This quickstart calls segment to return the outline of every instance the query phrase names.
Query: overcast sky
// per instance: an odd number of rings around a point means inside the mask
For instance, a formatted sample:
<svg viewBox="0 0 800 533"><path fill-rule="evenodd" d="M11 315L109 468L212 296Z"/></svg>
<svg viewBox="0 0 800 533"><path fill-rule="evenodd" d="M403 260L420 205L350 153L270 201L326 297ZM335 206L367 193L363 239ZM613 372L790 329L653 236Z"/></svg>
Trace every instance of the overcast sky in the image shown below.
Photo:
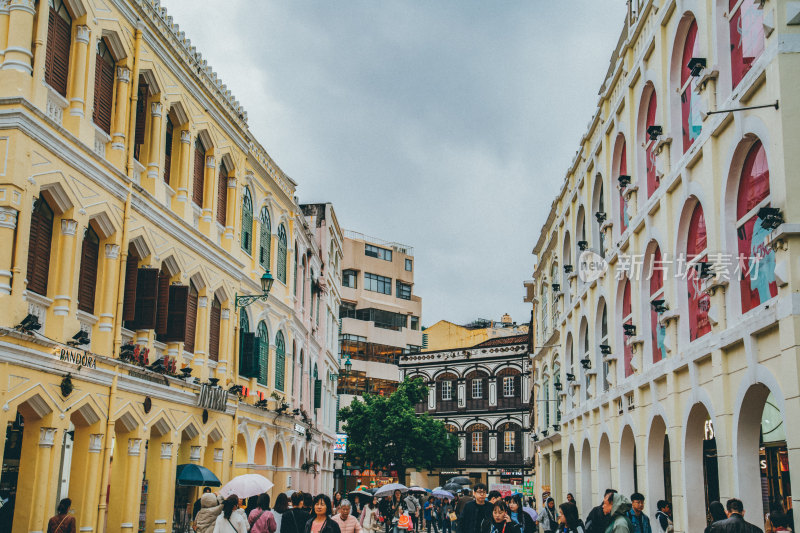
<svg viewBox="0 0 800 533"><path fill-rule="evenodd" d="M597 94L624 21L625 0L390 1L218 0L161 0L171 15L248 111L250 128L280 167L297 182L300 203L332 201L342 228L415 247L415 293L423 299L423 326L443 319L462 324L478 317L498 319L507 311L519 323L530 319L530 305L523 302L523 280L531 278L533 267L531 250L597 103Z"/></svg>

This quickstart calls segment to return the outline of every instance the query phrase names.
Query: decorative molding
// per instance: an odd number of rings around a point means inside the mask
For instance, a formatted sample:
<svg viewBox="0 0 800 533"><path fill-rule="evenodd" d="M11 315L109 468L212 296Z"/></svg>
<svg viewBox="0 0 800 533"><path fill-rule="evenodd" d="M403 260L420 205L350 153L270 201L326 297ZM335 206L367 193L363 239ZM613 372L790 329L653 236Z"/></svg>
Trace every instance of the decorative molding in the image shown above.
<svg viewBox="0 0 800 533"><path fill-rule="evenodd" d="M209 168L215 168L215 157L213 156L207 156L206 159L206 167Z"/></svg>
<svg viewBox="0 0 800 533"><path fill-rule="evenodd" d="M139 456L141 449L142 439L138 438L128 438L128 456Z"/></svg>
<svg viewBox="0 0 800 533"><path fill-rule="evenodd" d="M190 447L190 451L189 458L190 462L199 462L200 460L201 450L201 446L192 446Z"/></svg>
<svg viewBox="0 0 800 533"><path fill-rule="evenodd" d="M116 244L105 244L105 257L109 259L115 260L119 258L120 246Z"/></svg>
<svg viewBox="0 0 800 533"><path fill-rule="evenodd" d="M224 451L223 448L215 448L213 454L213 461L215 462L219 462L219 463L223 462L223 455Z"/></svg>
<svg viewBox="0 0 800 533"><path fill-rule="evenodd" d="M189 130L181 130L180 135L180 139L181 143L188 144L191 142L191 134Z"/></svg>
<svg viewBox="0 0 800 533"><path fill-rule="evenodd" d="M88 44L90 41L90 30L88 26L84 25L78 25L76 28L75 42L77 43Z"/></svg>
<svg viewBox="0 0 800 533"><path fill-rule="evenodd" d="M230 309L222 309L221 312L221 319L224 320L228 320L230 317Z"/></svg>
<svg viewBox="0 0 800 533"><path fill-rule="evenodd" d="M152 102L151 105L151 116L156 117L160 117L162 116L163 104L160 102Z"/></svg>
<svg viewBox="0 0 800 533"><path fill-rule="evenodd" d="M57 432L57 428L46 427L42 427L40 430L39 446L49 448L53 447L55 443L55 439Z"/></svg>
<svg viewBox="0 0 800 533"><path fill-rule="evenodd" d="M4 228L14 230L16 227L18 212L17 210L9 207L0 206L0 228Z"/></svg>
<svg viewBox="0 0 800 533"><path fill-rule="evenodd" d="M103 434L92 434L89 436L89 440L88 453L100 453L102 449L103 438Z"/></svg>
<svg viewBox="0 0 800 533"><path fill-rule="evenodd" d="M76 234L78 224L76 220L72 219L61 219L61 231L63 235L72 236Z"/></svg>
<svg viewBox="0 0 800 533"><path fill-rule="evenodd" d="M202 308L206 308L208 303L208 297L206 296L202 296L198 298L198 307Z"/></svg>
<svg viewBox="0 0 800 533"><path fill-rule="evenodd" d="M129 83L130 79L131 71L126 67L117 67L117 81L123 83Z"/></svg>
<svg viewBox="0 0 800 533"><path fill-rule="evenodd" d="M173 442L165 442L161 444L161 459L172 459Z"/></svg>

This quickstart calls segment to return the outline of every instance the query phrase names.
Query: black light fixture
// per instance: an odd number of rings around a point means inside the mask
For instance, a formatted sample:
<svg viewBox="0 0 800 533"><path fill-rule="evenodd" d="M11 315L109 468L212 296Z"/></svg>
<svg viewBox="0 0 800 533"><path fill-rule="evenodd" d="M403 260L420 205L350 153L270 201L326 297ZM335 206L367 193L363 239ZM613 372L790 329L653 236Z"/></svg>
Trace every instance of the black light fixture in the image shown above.
<svg viewBox="0 0 800 533"><path fill-rule="evenodd" d="M220 378L210 378L212 377L208 378L208 384L212 387L219 387L218 383L219 379Z"/></svg>
<svg viewBox="0 0 800 533"><path fill-rule="evenodd" d="M556 391L561 391L562 389L562 384L560 381L556 381L555 383L554 381L554 387Z"/></svg>
<svg viewBox="0 0 800 533"><path fill-rule="evenodd" d="M568 382L574 382L575 380L576 379L574 374L570 373L566 373L566 378Z"/></svg>
<svg viewBox="0 0 800 533"><path fill-rule="evenodd" d="M656 125L652 125L648 127L646 131L649 138L649 140L657 140L658 137L662 135L663 131L662 126Z"/></svg>
<svg viewBox="0 0 800 533"><path fill-rule="evenodd" d="M600 344L599 347L602 355L606 356L611 354L611 349L610 345L606 344Z"/></svg>
<svg viewBox="0 0 800 533"><path fill-rule="evenodd" d="M235 307L238 309L246 307L256 301L266 301L274 281L274 279L269 270L267 270L260 279L262 294L258 295L235 295Z"/></svg>
<svg viewBox="0 0 800 533"><path fill-rule="evenodd" d="M551 286L553 290L557 292L560 291L560 284L558 283L553 283Z"/></svg>
<svg viewBox="0 0 800 533"><path fill-rule="evenodd" d="M191 367L185 367L181 369L180 370L181 374L182 374L181 378L186 379L187 379L191 378L191 374L193 370Z"/></svg>
<svg viewBox="0 0 800 533"><path fill-rule="evenodd" d="M588 246L588 242L584 240L582 240L577 242L578 246L581 251L583 251L587 250Z"/></svg>
<svg viewBox="0 0 800 533"><path fill-rule="evenodd" d="M14 329L21 332L31 334L35 331L41 329L41 325L39 321L37 316L32 314L28 314Z"/></svg>
<svg viewBox="0 0 800 533"><path fill-rule="evenodd" d="M607 219L607 215L604 211L599 211L595 213L595 215L596 219L599 224L601 224Z"/></svg>
<svg viewBox="0 0 800 533"><path fill-rule="evenodd" d="M631 337L636 335L636 326L633 324L623 324L624 334L626 336Z"/></svg>
<svg viewBox="0 0 800 533"><path fill-rule="evenodd" d="M668 310L668 306L664 299L657 299L650 302L656 312L660 314Z"/></svg>
<svg viewBox="0 0 800 533"><path fill-rule="evenodd" d="M713 273L711 272L712 266L711 262L701 261L695 264L694 267L695 270L698 274L700 279L706 279L712 277Z"/></svg>
<svg viewBox="0 0 800 533"><path fill-rule="evenodd" d="M775 207L766 206L759 209L757 215L761 220L761 225L763 229L774 230L784 222L784 219L780 209Z"/></svg>
<svg viewBox="0 0 800 533"><path fill-rule="evenodd" d="M698 77L702 71L706 66L706 58L692 57L686 67L691 71L690 73L692 77Z"/></svg>
<svg viewBox="0 0 800 533"><path fill-rule="evenodd" d="M534 442L538 442L539 439L538 434L534 433L532 434L532 438Z"/></svg>
<svg viewBox="0 0 800 533"><path fill-rule="evenodd" d="M554 431L559 432L561 428L561 425L559 424L553 424L552 426Z"/></svg>
<svg viewBox="0 0 800 533"><path fill-rule="evenodd" d="M79 330L72 338L67 344L74 347L89 344L90 340L90 336L87 332L83 330Z"/></svg>
<svg viewBox="0 0 800 533"><path fill-rule="evenodd" d="M569 264L565 264L564 267L564 272L568 274L572 272L573 270L573 265Z"/></svg>
<svg viewBox="0 0 800 533"><path fill-rule="evenodd" d="M541 433L542 433L543 437L547 437L548 433L548 430L547 429L543 429Z"/></svg>
<svg viewBox="0 0 800 533"><path fill-rule="evenodd" d="M580 363L585 370L589 370L591 367L591 361L589 358L585 358L580 360Z"/></svg>
<svg viewBox="0 0 800 533"><path fill-rule="evenodd" d="M627 187L631 182L631 176L629 175L620 175L618 178L619 183L621 188Z"/></svg>

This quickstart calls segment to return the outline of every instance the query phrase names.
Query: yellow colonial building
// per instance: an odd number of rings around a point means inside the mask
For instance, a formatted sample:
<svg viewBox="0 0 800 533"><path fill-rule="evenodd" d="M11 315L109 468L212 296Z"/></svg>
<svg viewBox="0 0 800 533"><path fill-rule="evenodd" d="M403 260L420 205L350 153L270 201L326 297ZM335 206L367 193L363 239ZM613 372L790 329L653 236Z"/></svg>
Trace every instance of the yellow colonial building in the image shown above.
<svg viewBox="0 0 800 533"><path fill-rule="evenodd" d="M645 512L652 516L661 498L673 503L675 532L704 531L709 502L737 497L743 500L748 520L762 527L771 502L789 508L798 501L791 488L800 486L800 434L793 423L800 413L800 382L798 378L798 324L800 185L796 175L800 154L800 3L781 0L636 0L632 2L598 99L598 104L532 252L536 255L535 278L525 283L534 314L534 442L538 491L550 491L559 503L571 492L583 516L601 502L605 488L646 495Z"/></svg>
<svg viewBox="0 0 800 533"><path fill-rule="evenodd" d="M258 471L274 481L273 495L288 488L316 491L331 490L337 363L336 357L342 236L331 206L323 203L306 217L294 197L296 184L284 174L250 132L245 111L157 0L14 0L0 2L0 309L0 424L5 437L0 453L0 531L42 531L59 498L70 496L79 531L164 532L187 522L186 505L194 501L197 489L175 484L179 464L204 465L224 482L237 474ZM261 279L268 271L275 278L268 299L237 307L236 295L262 294Z"/></svg>

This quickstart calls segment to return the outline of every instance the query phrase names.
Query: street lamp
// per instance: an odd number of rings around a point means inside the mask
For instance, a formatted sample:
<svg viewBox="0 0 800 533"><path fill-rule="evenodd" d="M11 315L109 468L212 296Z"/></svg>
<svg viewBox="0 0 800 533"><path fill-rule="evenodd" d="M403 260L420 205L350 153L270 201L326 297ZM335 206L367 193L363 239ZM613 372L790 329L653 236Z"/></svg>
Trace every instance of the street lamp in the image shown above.
<svg viewBox="0 0 800 533"><path fill-rule="evenodd" d="M274 281L274 279L268 269L260 279L262 291L262 294L248 295L235 295L235 306L237 310L248 306L257 301L266 301Z"/></svg>
<svg viewBox="0 0 800 533"><path fill-rule="evenodd" d="M344 370L343 374L345 379L345 391L347 390L348 380L350 374L352 369L352 364L349 354L344 364Z"/></svg>

